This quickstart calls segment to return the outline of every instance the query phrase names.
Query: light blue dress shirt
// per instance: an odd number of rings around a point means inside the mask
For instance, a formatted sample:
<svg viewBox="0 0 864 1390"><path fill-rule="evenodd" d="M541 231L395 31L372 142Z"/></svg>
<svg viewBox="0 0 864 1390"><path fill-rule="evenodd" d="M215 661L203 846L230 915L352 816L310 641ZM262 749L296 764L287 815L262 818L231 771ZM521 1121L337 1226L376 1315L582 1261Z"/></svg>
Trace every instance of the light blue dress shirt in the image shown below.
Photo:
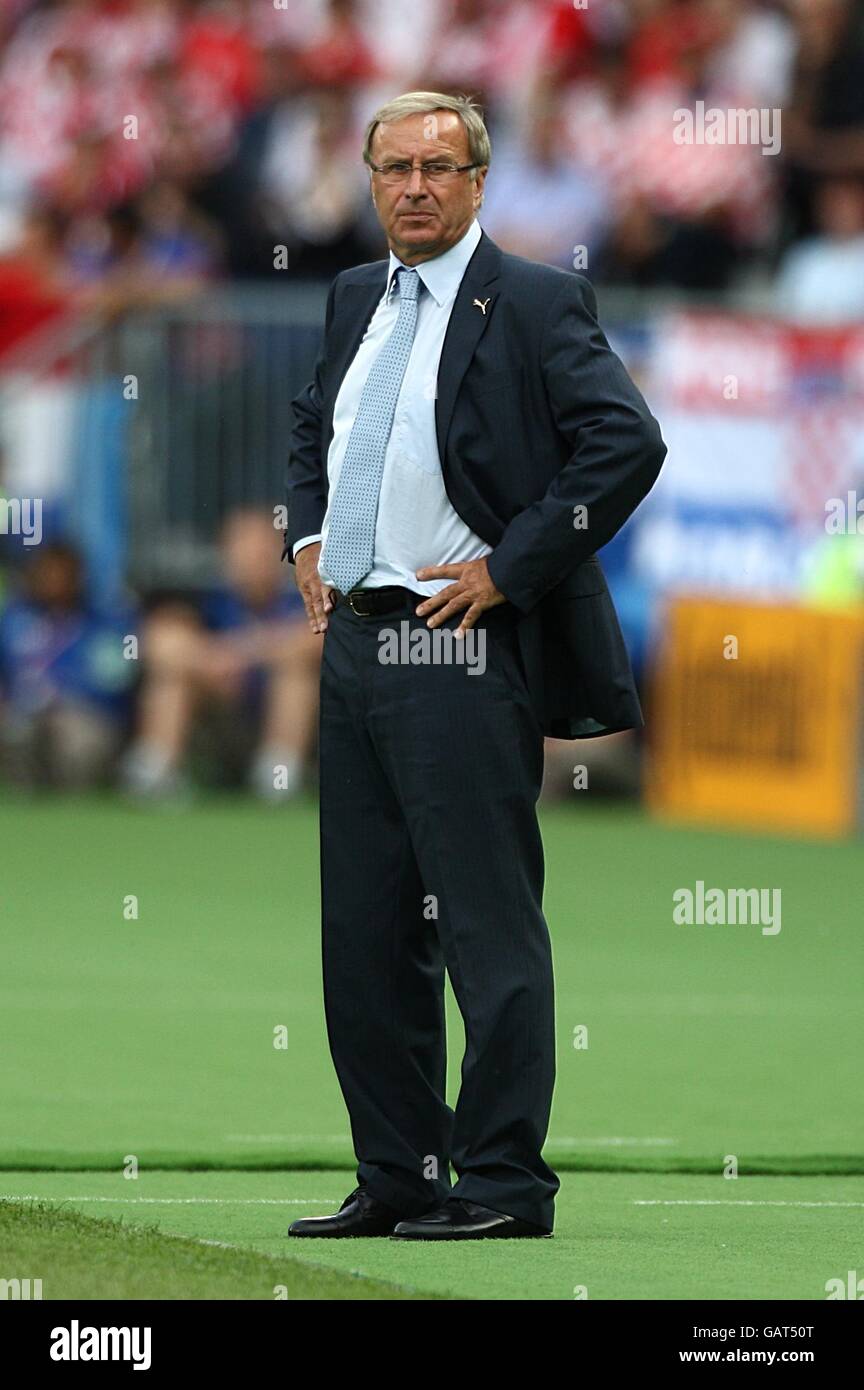
<svg viewBox="0 0 864 1390"><path fill-rule="evenodd" d="M435 417L438 366L451 311L464 274L482 234L475 219L460 241L440 256L415 267L422 282L414 342L397 403L393 425L385 457L376 524L373 568L361 582L362 588L401 585L427 596L438 592L454 581L446 579L418 581L414 571L425 566L464 562L489 554L492 548L478 537L454 510L445 489L437 444ZM332 498L365 382L373 363L398 319L398 295L393 292L395 272L404 266L391 251L386 288L337 395L327 464L330 494ZM329 507L319 535L308 535L294 544L294 557L304 545L327 539ZM332 584L319 561L319 573L324 584Z"/></svg>

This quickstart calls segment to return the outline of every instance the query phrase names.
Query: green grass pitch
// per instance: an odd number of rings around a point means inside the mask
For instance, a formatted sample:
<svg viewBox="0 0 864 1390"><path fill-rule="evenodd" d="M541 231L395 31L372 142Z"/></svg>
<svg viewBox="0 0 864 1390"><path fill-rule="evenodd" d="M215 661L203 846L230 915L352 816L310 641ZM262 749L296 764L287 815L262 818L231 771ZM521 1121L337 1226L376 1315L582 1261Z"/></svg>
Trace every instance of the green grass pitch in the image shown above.
<svg viewBox="0 0 864 1390"><path fill-rule="evenodd" d="M491 1300L753 1300L825 1300L827 1282L863 1268L864 1178L724 1178L674 1174L564 1173L554 1240L430 1244L388 1240L288 1240L284 1232L295 1215L326 1213L354 1186L350 1172L157 1172L132 1180L108 1173L0 1173L0 1193L15 1204L0 1202L0 1248L9 1271L43 1279L42 1298L273 1299L430 1297ZM29 1219L34 1197L44 1205Z"/></svg>
<svg viewBox="0 0 864 1390"><path fill-rule="evenodd" d="M63 1296L130 1296L128 1242L150 1241L140 1272L154 1297L268 1297L276 1264L291 1298L442 1296L571 1298L584 1285L590 1298L821 1298L826 1280L864 1266L860 994L864 963L859 844L817 844L657 826L633 810L546 808L547 910L557 966L558 1080L547 1154L562 1176L555 1241L420 1247L385 1241L287 1243L283 1231L297 1212L326 1210L353 1186L348 1126L326 1047L319 972L317 818L312 802L276 811L225 798L186 812L143 810L106 800L6 802L1 806L3 967L0 983L0 1196L64 1202L63 1216L6 1209L0 1222L3 1247L42 1241ZM768 937L756 926L675 926L672 893L699 880L710 886L782 890L782 930ZM123 1221L86 1227L105 1259L75 1263L81 1217ZM462 1029L451 1011L451 1086L457 1085ZM173 1284L165 1271L183 1251L185 1273ZM722 1177L727 1155L738 1160L738 1180ZM106 1271L98 1295L85 1269ZM124 1179L134 1157L142 1175ZM588 1046L572 1046L585 1028Z"/></svg>

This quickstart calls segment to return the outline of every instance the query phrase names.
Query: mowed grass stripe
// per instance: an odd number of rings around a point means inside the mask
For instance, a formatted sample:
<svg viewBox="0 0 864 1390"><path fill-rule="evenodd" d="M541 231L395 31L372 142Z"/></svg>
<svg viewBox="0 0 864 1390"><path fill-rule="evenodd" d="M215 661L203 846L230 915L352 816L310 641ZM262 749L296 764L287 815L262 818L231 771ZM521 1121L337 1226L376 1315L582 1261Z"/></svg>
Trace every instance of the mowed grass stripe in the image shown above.
<svg viewBox="0 0 864 1390"><path fill-rule="evenodd" d="M251 1173L340 1172L351 1166L354 1156L347 1142L339 1152L326 1155L317 1152L255 1155L236 1152L219 1155L170 1151L136 1154L140 1171L189 1173L224 1172ZM546 1158L558 1173L685 1174L715 1176L723 1170L723 1155L689 1157L587 1153L578 1154L548 1145L544 1151ZM742 1176L835 1177L864 1176L864 1154L740 1155L737 1169ZM32 1152L9 1149L0 1151L0 1172L69 1172L122 1173L125 1156L117 1152L100 1152L54 1149Z"/></svg>

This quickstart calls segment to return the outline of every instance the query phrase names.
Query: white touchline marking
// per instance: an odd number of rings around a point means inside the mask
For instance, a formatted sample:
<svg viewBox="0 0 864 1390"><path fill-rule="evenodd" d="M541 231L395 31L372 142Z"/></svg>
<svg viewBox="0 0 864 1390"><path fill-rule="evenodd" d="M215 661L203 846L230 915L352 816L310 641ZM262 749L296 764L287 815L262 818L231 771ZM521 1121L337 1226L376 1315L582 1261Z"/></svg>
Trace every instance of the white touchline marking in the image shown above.
<svg viewBox="0 0 864 1390"><path fill-rule="evenodd" d="M749 1199L632 1199L632 1204L648 1206L664 1205L691 1206L769 1206L792 1207L832 1207L851 1208L864 1207L864 1201L819 1201L767 1199L763 1200Z"/></svg>
<svg viewBox="0 0 864 1390"><path fill-rule="evenodd" d="M160 1232L160 1235L172 1238L190 1240L194 1243L211 1247L248 1253L259 1254L253 1247L246 1247L232 1243L211 1239L185 1236L180 1233L166 1232ZM275 1256L267 1255L266 1258L280 1258Z"/></svg>
<svg viewBox="0 0 864 1390"><path fill-rule="evenodd" d="M223 1136L224 1142L263 1143L283 1143L288 1144L311 1143L327 1143L350 1144L350 1136L346 1134L307 1135L297 1134L228 1134Z"/></svg>
<svg viewBox="0 0 864 1390"><path fill-rule="evenodd" d="M88 1195L70 1195L59 1197L34 1194L0 1194L0 1200L15 1201L41 1201L94 1202L130 1204L192 1204L263 1205L301 1205L320 1204L331 1205L340 1199L271 1199L259 1198L245 1199L241 1198L229 1199L203 1197L183 1198L170 1197L166 1198L144 1197L115 1197Z"/></svg>
<svg viewBox="0 0 864 1390"><path fill-rule="evenodd" d="M557 1145L587 1147L628 1146L636 1147L665 1146L678 1144L678 1140L674 1138L662 1137L644 1137L640 1138L616 1136L606 1137L582 1137L556 1136L550 1135L546 1141L549 1146Z"/></svg>

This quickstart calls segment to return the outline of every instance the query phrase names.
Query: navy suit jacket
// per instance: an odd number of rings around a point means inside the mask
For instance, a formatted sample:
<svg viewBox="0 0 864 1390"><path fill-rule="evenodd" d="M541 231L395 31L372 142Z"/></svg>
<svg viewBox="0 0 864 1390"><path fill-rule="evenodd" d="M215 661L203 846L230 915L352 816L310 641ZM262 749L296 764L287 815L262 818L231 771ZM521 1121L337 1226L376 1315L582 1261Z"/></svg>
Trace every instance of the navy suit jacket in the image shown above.
<svg viewBox="0 0 864 1390"><path fill-rule="evenodd" d="M595 291L584 277L503 253L484 232L466 271L452 310L439 365L435 428L444 481L452 505L469 527L493 548L487 562L491 579L518 612L518 638L528 689L544 733L561 738L588 737L642 725L642 716L627 652L596 551L611 539L654 484L667 450L656 421L597 323ZM327 461L336 396L387 283L388 261L383 260L341 272L328 293L323 346L311 384L292 402L295 416L287 473L288 515L286 554L301 537L320 532L328 497Z"/></svg>

